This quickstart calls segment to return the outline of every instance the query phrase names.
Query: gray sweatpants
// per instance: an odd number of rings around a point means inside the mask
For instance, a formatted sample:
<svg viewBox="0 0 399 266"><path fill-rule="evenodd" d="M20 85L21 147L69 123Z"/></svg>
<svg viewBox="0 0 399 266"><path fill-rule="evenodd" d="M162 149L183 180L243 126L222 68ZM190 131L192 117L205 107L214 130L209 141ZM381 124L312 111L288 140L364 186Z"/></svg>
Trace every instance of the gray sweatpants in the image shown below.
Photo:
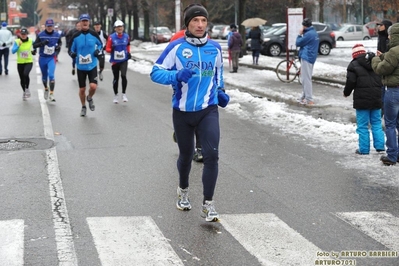
<svg viewBox="0 0 399 266"><path fill-rule="evenodd" d="M302 60L301 58L301 75L302 81L303 93L301 98L304 99L306 99L308 101L313 101L312 86L312 79L313 67L314 65L305 60Z"/></svg>

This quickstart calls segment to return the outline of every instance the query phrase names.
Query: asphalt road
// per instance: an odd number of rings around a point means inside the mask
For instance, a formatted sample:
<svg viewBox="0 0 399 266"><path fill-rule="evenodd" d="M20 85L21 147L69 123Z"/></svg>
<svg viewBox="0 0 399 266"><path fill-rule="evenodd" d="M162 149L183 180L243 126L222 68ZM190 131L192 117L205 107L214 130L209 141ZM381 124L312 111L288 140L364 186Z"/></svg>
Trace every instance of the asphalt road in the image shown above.
<svg viewBox="0 0 399 266"><path fill-rule="evenodd" d="M202 197L201 164L193 163L190 186L193 209L189 212L178 211L175 206L177 181L176 161L178 153L176 144L172 141L171 88L151 83L148 76L129 71L127 96L130 102L113 104L112 75L108 62L94 99L96 110L81 118L76 76L71 75L71 60L63 50L56 71L56 102L43 102L40 78L34 68L31 75L32 98L23 103L14 60L10 61L10 75L1 77L0 99L2 108L0 136L4 143L11 139L26 140L37 144L34 149L0 150L0 239L9 239L0 243L0 265L268 265L315 265L317 258L328 260L333 259L333 252L374 251L399 252L398 231L399 204L398 189L369 183L360 171L344 169L337 164L338 155L308 146L305 139L283 133L276 128L265 126L254 121L241 119L220 109L221 133L219 176L215 197L217 210L221 215L221 223L207 223L198 215ZM395 258L373 258L352 253L351 256L338 259L349 259L359 265L399 265L397 254ZM13 253L4 256L3 250ZM366 221L377 221L371 225Z"/></svg>

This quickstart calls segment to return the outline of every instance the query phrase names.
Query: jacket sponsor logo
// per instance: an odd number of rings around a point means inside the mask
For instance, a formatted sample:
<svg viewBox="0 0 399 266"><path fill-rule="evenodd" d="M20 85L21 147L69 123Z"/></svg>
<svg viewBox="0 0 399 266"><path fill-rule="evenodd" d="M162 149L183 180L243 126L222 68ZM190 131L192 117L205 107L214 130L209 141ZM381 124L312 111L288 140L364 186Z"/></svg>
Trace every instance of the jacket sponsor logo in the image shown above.
<svg viewBox="0 0 399 266"><path fill-rule="evenodd" d="M218 53L216 51L212 50L204 50L204 53L207 54L213 54Z"/></svg>
<svg viewBox="0 0 399 266"><path fill-rule="evenodd" d="M182 56L185 58L191 58L193 55L193 51L192 53L191 49L185 48L182 52Z"/></svg>
<svg viewBox="0 0 399 266"><path fill-rule="evenodd" d="M212 62L208 62L200 61L202 62L187 61L186 64L186 68L192 69L209 70L213 70L214 67Z"/></svg>

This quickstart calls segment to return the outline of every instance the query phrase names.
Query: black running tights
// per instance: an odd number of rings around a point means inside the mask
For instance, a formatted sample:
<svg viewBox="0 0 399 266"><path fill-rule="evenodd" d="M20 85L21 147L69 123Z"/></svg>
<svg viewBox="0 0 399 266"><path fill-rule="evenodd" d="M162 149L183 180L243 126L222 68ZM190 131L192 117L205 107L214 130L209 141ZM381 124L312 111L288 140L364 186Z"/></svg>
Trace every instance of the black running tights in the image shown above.
<svg viewBox="0 0 399 266"><path fill-rule="evenodd" d="M29 74L32 69L33 63L27 63L23 64L18 64L17 66L20 79L20 84L22 88L22 89L24 92L26 88L29 88L30 80Z"/></svg>

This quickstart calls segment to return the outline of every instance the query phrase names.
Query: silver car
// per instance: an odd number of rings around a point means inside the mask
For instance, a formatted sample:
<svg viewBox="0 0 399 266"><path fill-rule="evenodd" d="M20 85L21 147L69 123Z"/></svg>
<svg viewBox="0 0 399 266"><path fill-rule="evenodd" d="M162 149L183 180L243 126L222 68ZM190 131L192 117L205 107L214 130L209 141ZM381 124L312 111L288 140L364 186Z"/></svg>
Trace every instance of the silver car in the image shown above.
<svg viewBox="0 0 399 266"><path fill-rule="evenodd" d="M362 25L350 24L345 24L338 30L334 31L335 37L337 41L356 40L367 40L371 39L369 32L366 26Z"/></svg>
<svg viewBox="0 0 399 266"><path fill-rule="evenodd" d="M222 33L223 29L228 25L214 25L211 30L211 38L216 39L221 39L222 37Z"/></svg>

